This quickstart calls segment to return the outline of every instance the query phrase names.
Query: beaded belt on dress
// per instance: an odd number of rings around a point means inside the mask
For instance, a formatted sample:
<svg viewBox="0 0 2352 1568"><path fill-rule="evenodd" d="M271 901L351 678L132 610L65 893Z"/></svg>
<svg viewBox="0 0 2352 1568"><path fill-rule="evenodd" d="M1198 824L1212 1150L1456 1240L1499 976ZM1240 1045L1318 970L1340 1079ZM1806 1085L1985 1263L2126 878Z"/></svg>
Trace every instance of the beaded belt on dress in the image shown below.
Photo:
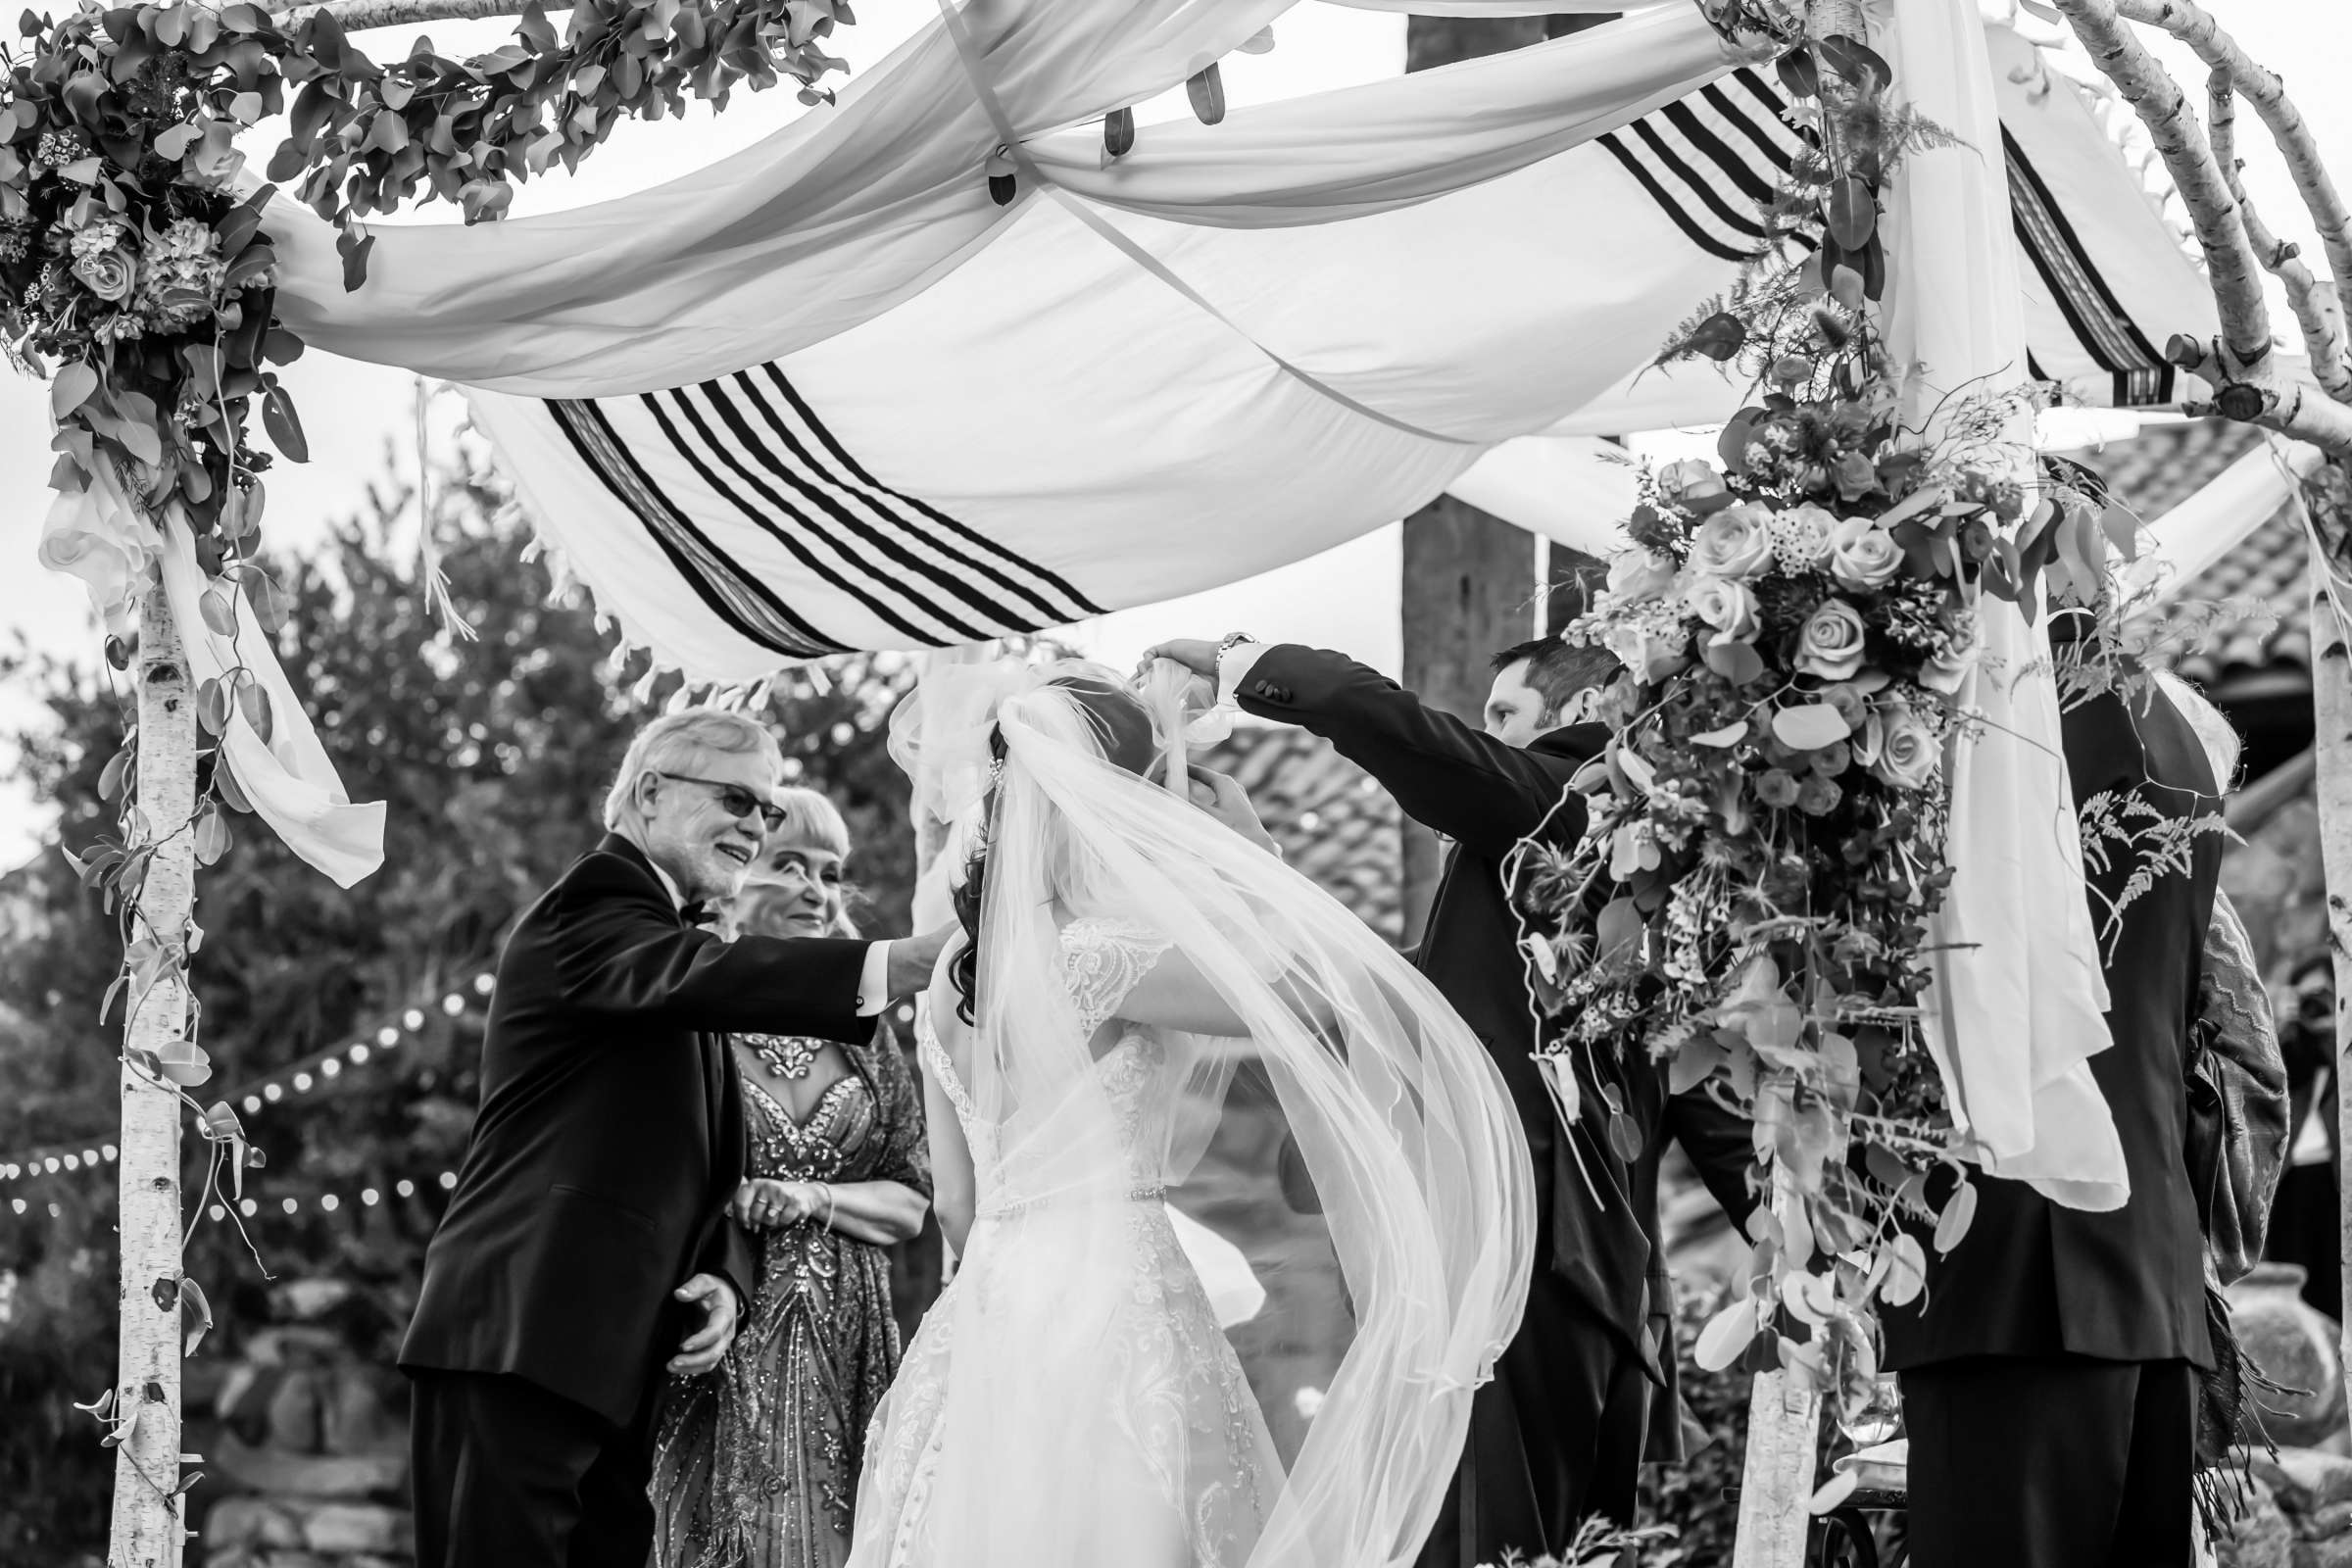
<svg viewBox="0 0 2352 1568"><path fill-rule="evenodd" d="M975 1219L993 1219L1008 1217L1064 1200L1078 1195L1068 1194L1054 1194L1036 1198L1019 1200L979 1207L975 1213ZM1166 1191L1164 1184L1145 1183L1129 1187L1122 1196L1126 1201L1146 1203L1164 1201Z"/></svg>

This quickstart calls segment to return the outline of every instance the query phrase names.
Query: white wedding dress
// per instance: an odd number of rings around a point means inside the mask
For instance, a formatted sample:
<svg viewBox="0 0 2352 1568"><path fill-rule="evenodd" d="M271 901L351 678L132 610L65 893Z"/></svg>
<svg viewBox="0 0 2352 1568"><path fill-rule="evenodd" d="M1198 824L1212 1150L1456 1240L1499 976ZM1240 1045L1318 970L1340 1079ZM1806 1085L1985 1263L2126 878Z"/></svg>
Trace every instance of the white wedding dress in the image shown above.
<svg viewBox="0 0 2352 1568"><path fill-rule="evenodd" d="M951 1568L970 1560L970 1543L939 1539L928 1503L945 1446L955 1438L947 1410L956 1357L1002 1358L1049 1339L1089 1348L1101 1378L1062 1379L1088 1396L1057 1413L1056 1446L1092 1454L1094 1469L1056 1483L1020 1462L1014 1433L973 1434L966 1439L1006 1446L1004 1486L1037 1488L1054 1508L1030 1543L1041 1568L1113 1563L1122 1568L1242 1568L1284 1479L1278 1456L1241 1365L1171 1223L1159 1175L1183 1080L1159 1032L1131 1024L1120 1027L1094 1069L1120 1126L1127 1227L1131 1276L1113 1293L1081 1293L1108 1314L1075 1321L1070 1284L1088 1250L1084 1209L1096 1197L1016 1199L1002 1189L995 1128L980 1116L936 1033L924 1029L917 1050L955 1108L975 1162L976 1221L949 1294L972 1299L974 1320L1005 1325L1004 1343L956 1343L960 1302L944 1300L918 1330L869 1439L869 1474L859 1493L858 1568ZM1061 979L1091 1039L1169 944L1133 922L1081 917L1061 931Z"/></svg>
<svg viewBox="0 0 2352 1568"><path fill-rule="evenodd" d="M894 720L893 752L917 782L916 802L985 848L971 919L977 950L935 975L918 1048L970 1154L975 1214L955 1280L927 1313L869 1433L848 1568L1406 1568L1437 1512L1462 1444L1473 1390L1517 1326L1533 1242L1534 1199L1525 1139L1493 1060L1424 977L1312 882L1145 774L1134 732L1166 740L1165 776L1183 781L1179 714L1152 710L1100 666L1001 663L934 669ZM1195 1217L1262 1262L1263 1307L1228 1342L1166 1200L1178 1183ZM1181 988L1214 995L1215 1036L1139 1025L1120 1010L1155 967L1182 965ZM1279 1439L1251 1388L1255 1376L1278 1405Z"/></svg>

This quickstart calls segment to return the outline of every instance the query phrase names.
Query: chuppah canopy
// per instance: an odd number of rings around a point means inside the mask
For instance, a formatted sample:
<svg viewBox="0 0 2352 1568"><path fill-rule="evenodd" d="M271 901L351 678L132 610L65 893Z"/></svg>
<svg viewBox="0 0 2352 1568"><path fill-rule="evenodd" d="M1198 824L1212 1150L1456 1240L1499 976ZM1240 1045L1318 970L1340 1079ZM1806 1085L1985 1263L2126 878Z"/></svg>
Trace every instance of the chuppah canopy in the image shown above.
<svg viewBox="0 0 2352 1568"><path fill-rule="evenodd" d="M278 309L316 345L453 378L467 388L537 523L635 641L701 681L751 682L788 660L854 648L955 647L1232 581L1353 537L1421 504L1513 437L1719 417L1738 391L1712 376L1640 374L1660 341L1767 243L1755 212L1804 144L1772 81L1740 64L1690 7L1660 7L1529 50L1195 124L1153 126L1120 159L1069 123L1172 86L1261 27L1280 0L973 0L910 41L842 101L712 169L639 196L542 220L382 230L368 284L347 295L328 227L289 215ZM1892 338L1949 393L2042 372L2098 401L2157 402L2173 394L2153 340L2209 325L2212 304L2155 207L2074 91L1968 0L1894 0L1892 48L1928 108L1951 111L1966 145L1921 149L1890 209ZM2052 1183L2093 1207L2122 1201L2121 1153L2081 1063L2103 1040L2095 959L2081 920L1996 922L2019 878L2043 867L2079 875L2050 685L2021 620L1991 616L1987 635L2027 675L1973 696L2005 740L1958 759L1952 921L1970 951L1943 967L1940 1041L1953 1104L1993 1169Z"/></svg>
<svg viewBox="0 0 2352 1568"><path fill-rule="evenodd" d="M347 296L328 229L293 219L280 306L313 343L464 383L537 522L634 640L702 679L747 682L787 660L852 648L952 646L1204 589L1305 557L1385 523L1457 481L1476 495L1483 454L1515 437L1708 422L1735 410L1744 389L1710 367L1647 370L1659 342L1764 243L1757 209L1802 144L1770 75L1738 66L1689 4L1655 7L1551 44L1233 115L1220 123L1146 125L1125 157L1106 160L1097 128L1052 128L1168 84L1267 12L1226 0L1188 9L1180 39L1163 8L1055 3L1054 24L1141 62L1130 72L1023 28L1042 0L986 0L917 35L827 110L709 170L644 194L542 220L380 229L368 285ZM2082 402L2162 403L2177 393L2154 343L2209 322L2212 305L2177 238L2074 86L2043 70L2034 45L1988 24L2027 294L2031 365ZM1000 208L985 188L996 119L1019 131L1015 201Z"/></svg>

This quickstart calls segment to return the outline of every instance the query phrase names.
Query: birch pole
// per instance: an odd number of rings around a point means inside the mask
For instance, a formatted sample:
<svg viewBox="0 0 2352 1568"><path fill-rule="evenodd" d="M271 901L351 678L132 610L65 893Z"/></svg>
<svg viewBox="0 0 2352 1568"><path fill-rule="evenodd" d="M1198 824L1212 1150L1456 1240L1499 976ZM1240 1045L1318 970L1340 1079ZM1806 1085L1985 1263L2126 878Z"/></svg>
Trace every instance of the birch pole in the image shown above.
<svg viewBox="0 0 2352 1568"><path fill-rule="evenodd" d="M195 767L198 733L195 695L167 595L158 583L145 596L138 655L137 809L142 841L163 833L136 900L136 929L179 951L181 961L164 963L153 982L128 1000L124 1060L121 1068L119 1371L114 1393L118 1455L108 1568L178 1568L185 1532L179 1498L182 1233L178 1095L131 1063L134 1053L150 1062L165 1056L183 1034L190 1010L183 953L193 906Z"/></svg>
<svg viewBox="0 0 2352 1568"><path fill-rule="evenodd" d="M2352 1078L2352 642L2330 587L2344 554L2346 517L2340 507L2347 490L2341 470L2329 468L2315 475L2306 495L2315 548L2309 568L2316 772L2315 789L2327 897L2328 946L2334 989L2334 1018L2337 1047L2334 1074L2338 1126L2339 1235L2343 1245L2340 1279L2346 1292L2352 1292L2352 1204L2343 1195L2352 1195L2352 1095L2343 1088ZM2341 1364L2352 1369L2352 1326L2345 1328L2339 1346Z"/></svg>
<svg viewBox="0 0 2352 1568"><path fill-rule="evenodd" d="M1821 1396L1804 1374L1778 1367L1753 1378L1733 1568L1802 1568L1807 1546L1821 1415ZM1773 1212L1788 1234L1794 1206L1803 1199L1786 1169L1775 1166Z"/></svg>

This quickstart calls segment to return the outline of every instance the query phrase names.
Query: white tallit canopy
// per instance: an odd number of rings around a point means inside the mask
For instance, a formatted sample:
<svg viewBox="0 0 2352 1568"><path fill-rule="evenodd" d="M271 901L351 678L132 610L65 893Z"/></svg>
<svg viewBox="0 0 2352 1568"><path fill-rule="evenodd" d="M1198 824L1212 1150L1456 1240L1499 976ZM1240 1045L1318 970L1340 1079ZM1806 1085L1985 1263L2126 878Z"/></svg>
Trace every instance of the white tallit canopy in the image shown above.
<svg viewBox="0 0 2352 1568"><path fill-rule="evenodd" d="M1132 152L1106 164L1096 127L1041 128L1170 86L1218 39L1247 37L1268 11L1213 0L1180 14L1092 0L977 0L960 15L973 66L942 24L924 29L844 97L730 161L640 196L544 220L380 230L368 285L347 296L325 225L287 216L285 310L314 343L465 382L541 526L636 640L701 677L748 681L787 660L847 648L952 646L1214 587L1338 545L1423 504L1500 443L1537 432L1607 432L1720 419L1744 391L1711 368L1644 371L1660 340L1762 243L1754 210L1798 146L1770 74L1739 70L1682 0L1532 49L1232 115L1220 124L1145 125ZM2160 403L2175 393L2153 342L2211 314L2192 266L2073 87L2039 74L2033 48L1999 25L1990 29L2011 187L2044 191L2052 221L2019 226L2034 365L2090 402ZM1020 199L995 207L981 173L995 139L981 85L1023 136Z"/></svg>

